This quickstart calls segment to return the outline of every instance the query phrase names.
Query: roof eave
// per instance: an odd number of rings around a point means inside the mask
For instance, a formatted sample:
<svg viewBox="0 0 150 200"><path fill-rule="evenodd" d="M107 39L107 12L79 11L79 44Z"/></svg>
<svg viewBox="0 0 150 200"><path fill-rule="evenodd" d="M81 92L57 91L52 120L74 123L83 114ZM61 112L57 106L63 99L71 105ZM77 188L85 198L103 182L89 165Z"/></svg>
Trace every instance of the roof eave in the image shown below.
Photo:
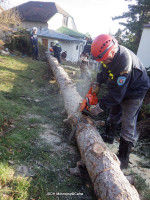
<svg viewBox="0 0 150 200"><path fill-rule="evenodd" d="M145 28L150 28L150 22L149 24L145 24L144 27L144 28L147 27Z"/></svg>
<svg viewBox="0 0 150 200"><path fill-rule="evenodd" d="M74 39L75 40L71 39L73 40L69 39L65 39L55 36L57 37L53 36L51 36L36 34L39 36L37 37L49 38L56 39L64 41L75 42L79 42L77 43L82 42L84 42L82 40Z"/></svg>

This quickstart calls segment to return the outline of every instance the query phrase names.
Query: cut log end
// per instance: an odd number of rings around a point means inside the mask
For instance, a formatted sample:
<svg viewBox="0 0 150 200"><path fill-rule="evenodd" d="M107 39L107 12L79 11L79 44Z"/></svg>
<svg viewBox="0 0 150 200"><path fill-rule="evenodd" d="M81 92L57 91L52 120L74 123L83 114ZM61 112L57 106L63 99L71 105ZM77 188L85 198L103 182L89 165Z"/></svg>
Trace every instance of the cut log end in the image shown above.
<svg viewBox="0 0 150 200"><path fill-rule="evenodd" d="M93 149L92 149L94 153L99 154L100 154L106 150L102 147L104 146L102 146L98 143L96 143L93 145Z"/></svg>

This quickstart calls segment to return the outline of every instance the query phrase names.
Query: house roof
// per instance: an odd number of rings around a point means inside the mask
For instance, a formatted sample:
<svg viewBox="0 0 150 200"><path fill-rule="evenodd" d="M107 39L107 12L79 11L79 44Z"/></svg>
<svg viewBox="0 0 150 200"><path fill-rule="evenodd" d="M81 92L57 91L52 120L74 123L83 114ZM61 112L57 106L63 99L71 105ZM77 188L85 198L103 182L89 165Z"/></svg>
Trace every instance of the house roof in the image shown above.
<svg viewBox="0 0 150 200"><path fill-rule="evenodd" d="M46 22L56 13L60 13L65 16L72 17L69 14L60 7L54 2L46 2L34 1L30 1L26 3L24 3L22 4L16 7L16 8L19 12L23 21L27 21L42 22Z"/></svg>
<svg viewBox="0 0 150 200"><path fill-rule="evenodd" d="M60 33L60 32L48 29L45 29L40 31L36 34L39 36L43 37L56 39L68 41L74 41L79 42L83 40L81 40L70 36Z"/></svg>
<svg viewBox="0 0 150 200"><path fill-rule="evenodd" d="M149 24L145 24L144 27L150 27L150 22Z"/></svg>
<svg viewBox="0 0 150 200"><path fill-rule="evenodd" d="M83 34L79 32L68 28L64 26L63 26L58 29L57 30L62 33L73 37L79 37L84 38L84 34Z"/></svg>

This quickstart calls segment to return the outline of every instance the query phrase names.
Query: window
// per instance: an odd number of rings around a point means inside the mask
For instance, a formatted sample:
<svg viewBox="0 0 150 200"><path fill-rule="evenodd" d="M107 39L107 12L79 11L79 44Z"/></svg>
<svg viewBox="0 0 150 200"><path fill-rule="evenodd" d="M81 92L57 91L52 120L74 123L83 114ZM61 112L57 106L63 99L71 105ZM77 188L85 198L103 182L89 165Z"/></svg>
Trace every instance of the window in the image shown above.
<svg viewBox="0 0 150 200"><path fill-rule="evenodd" d="M76 47L76 50L78 50L78 44Z"/></svg>
<svg viewBox="0 0 150 200"><path fill-rule="evenodd" d="M42 39L42 45L48 48L48 39Z"/></svg>

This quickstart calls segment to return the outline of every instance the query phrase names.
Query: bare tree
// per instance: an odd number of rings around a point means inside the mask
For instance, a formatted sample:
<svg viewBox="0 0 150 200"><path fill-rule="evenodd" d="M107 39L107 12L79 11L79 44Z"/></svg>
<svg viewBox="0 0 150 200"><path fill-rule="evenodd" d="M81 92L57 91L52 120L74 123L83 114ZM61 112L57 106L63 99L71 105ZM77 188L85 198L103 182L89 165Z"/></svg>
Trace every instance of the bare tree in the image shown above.
<svg viewBox="0 0 150 200"><path fill-rule="evenodd" d="M9 0L0 0L0 46L4 45L5 43L8 39L12 32L15 32L13 31L17 29L15 28L20 24L21 20L20 22L20 17L18 11L15 9L11 9L5 10L6 6L7 3L7 5L9 4Z"/></svg>

